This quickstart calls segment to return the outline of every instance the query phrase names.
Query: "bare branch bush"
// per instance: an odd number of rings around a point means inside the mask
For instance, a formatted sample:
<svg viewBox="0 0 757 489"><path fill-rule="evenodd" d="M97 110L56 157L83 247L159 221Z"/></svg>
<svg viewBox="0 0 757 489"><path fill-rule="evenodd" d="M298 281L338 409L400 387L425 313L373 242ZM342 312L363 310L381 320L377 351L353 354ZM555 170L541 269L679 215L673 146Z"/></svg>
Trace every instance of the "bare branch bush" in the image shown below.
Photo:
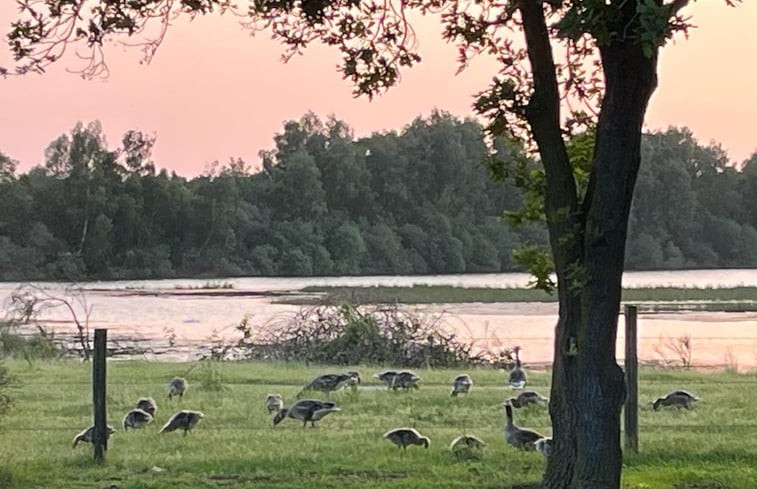
<svg viewBox="0 0 757 489"><path fill-rule="evenodd" d="M491 325L487 322L484 327L483 332L477 335L467 324L460 325L468 330L469 343L473 352L475 352L489 364L497 369L506 370L511 370L515 365L515 359L514 352L511 345L512 341L501 338L497 331L491 328Z"/></svg>
<svg viewBox="0 0 757 489"><path fill-rule="evenodd" d="M654 350L660 358L663 364L667 366L673 366L677 364L683 367L692 367L693 347L690 333L677 338L660 338L658 344L654 346Z"/></svg>
<svg viewBox="0 0 757 489"><path fill-rule="evenodd" d="M10 296L7 309L7 317L11 326L26 325L33 325L43 339L53 340L54 331L47 326L42 318L44 314L54 309L65 308L77 330L74 340L81 346L81 352L86 362L90 359L92 350L90 339L90 329L89 324L93 306L89 304L83 288L79 286L66 287L61 295L57 295L38 285L32 284L25 284L16 288Z"/></svg>

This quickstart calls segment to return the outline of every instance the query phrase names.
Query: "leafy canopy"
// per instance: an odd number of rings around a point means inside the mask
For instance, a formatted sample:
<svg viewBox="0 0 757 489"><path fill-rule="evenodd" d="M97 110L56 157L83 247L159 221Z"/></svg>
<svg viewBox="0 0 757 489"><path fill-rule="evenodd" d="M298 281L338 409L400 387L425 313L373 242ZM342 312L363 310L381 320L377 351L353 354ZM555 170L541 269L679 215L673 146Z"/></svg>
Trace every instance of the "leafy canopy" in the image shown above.
<svg viewBox="0 0 757 489"><path fill-rule="evenodd" d="M17 0L19 15L6 36L17 65L13 68L0 68L0 73L42 72L72 45L80 56L88 49L87 64L79 69L87 77L108 75L103 49L105 41L134 37L144 50L145 60L149 62L166 34L170 23L183 16L191 18L215 12L239 16L243 27L253 32L267 30L286 47L285 59L300 52L313 42L318 41L338 48L342 54L341 73L353 82L356 95L374 96L395 84L403 67L410 67L421 61L412 22L419 15L437 15L443 26L443 38L457 45L460 69L464 69L473 57L484 54L495 57L500 67L489 88L478 96L474 108L489 121L489 129L496 134L515 129L527 129L524 116L533 84L527 51L517 34L521 27L520 6L526 0L472 1L450 0L252 0L245 5L228 0ZM568 109L563 121L565 129L586 128L595 115L602 93L601 65L595 48L620 38L637 40L649 54L677 32L686 32L691 23L680 13L690 0L544 0L549 34L560 59L556 64L561 96ZM634 8L639 19L628 26L626 10ZM725 0L729 6L740 0Z"/></svg>

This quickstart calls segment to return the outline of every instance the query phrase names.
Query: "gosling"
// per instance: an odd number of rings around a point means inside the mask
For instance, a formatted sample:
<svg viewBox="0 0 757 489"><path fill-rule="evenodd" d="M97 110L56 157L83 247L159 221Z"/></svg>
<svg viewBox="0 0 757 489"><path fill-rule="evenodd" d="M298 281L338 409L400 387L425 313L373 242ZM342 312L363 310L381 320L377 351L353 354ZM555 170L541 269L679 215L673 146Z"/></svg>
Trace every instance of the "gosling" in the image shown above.
<svg viewBox="0 0 757 489"><path fill-rule="evenodd" d="M457 377L453 380L452 390L450 395L454 397L460 394L467 394L472 386L473 382L470 376L466 374L464 374Z"/></svg>
<svg viewBox="0 0 757 489"><path fill-rule="evenodd" d="M154 417L157 410L157 405L154 399L150 397L142 397L138 399L136 406L137 409L140 409L148 413Z"/></svg>
<svg viewBox="0 0 757 489"><path fill-rule="evenodd" d="M133 409L126 414L123 419L123 426L125 431L128 431L129 428L136 429L143 428L153 421L153 416L145 410L139 409Z"/></svg>
<svg viewBox="0 0 757 489"><path fill-rule="evenodd" d="M73 439L72 448L76 448L80 442L93 443L95 427L91 426L86 429L80 433ZM107 429L106 439L109 439L112 434L116 432L115 428L107 424L106 431Z"/></svg>
<svg viewBox="0 0 757 489"><path fill-rule="evenodd" d="M430 439L427 437L422 435L416 430L412 428L398 428L385 433L383 437L390 441L399 447L406 451L408 445L422 445L426 448L428 448L430 444Z"/></svg>
<svg viewBox="0 0 757 489"><path fill-rule="evenodd" d="M355 371L349 371L345 373L350 376L345 385L345 387L349 387L352 392L356 392L359 384L361 384L362 380L359 372Z"/></svg>
<svg viewBox="0 0 757 489"><path fill-rule="evenodd" d="M391 388L394 390L401 388L407 391L412 388L417 390L419 389L418 382L421 380L419 376L413 372L405 370L397 373L392 380Z"/></svg>
<svg viewBox="0 0 757 489"><path fill-rule="evenodd" d="M169 391L168 396L171 400L174 396L178 396L181 399L188 386L188 382L184 378L180 377L175 377L170 381L169 386Z"/></svg>
<svg viewBox="0 0 757 489"><path fill-rule="evenodd" d="M461 435L456 438L452 441L450 445L450 451L455 452L470 450L481 450L486 447L486 443L482 440L475 436L471 435Z"/></svg>
<svg viewBox="0 0 757 489"><path fill-rule="evenodd" d="M274 427L287 417L303 421L303 428L307 427L307 422L311 422L311 427L315 428L315 422L318 421L331 413L341 411L334 402L306 399L297 402L289 408L283 408L274 416L273 423Z"/></svg>
<svg viewBox="0 0 757 489"><path fill-rule="evenodd" d="M184 436L198 424L200 420L204 418L204 413L197 411L183 410L174 414L162 428L159 433L166 433L181 429L184 429Z"/></svg>
<svg viewBox="0 0 757 489"><path fill-rule="evenodd" d="M283 398L280 394L268 394L266 401L266 406L269 414L280 411L284 407Z"/></svg>
<svg viewBox="0 0 757 489"><path fill-rule="evenodd" d="M298 399L304 395L306 391L319 391L327 395L331 392L340 389L349 383L354 377L349 373L344 374L325 374L317 376L306 385L303 388L296 396Z"/></svg>
<svg viewBox="0 0 757 489"><path fill-rule="evenodd" d="M394 382L394 378L397 376L398 372L393 370L387 370L373 375L377 379L381 382L387 385L387 389L391 389Z"/></svg>
<svg viewBox="0 0 757 489"><path fill-rule="evenodd" d="M529 405L538 405L542 403L547 403L549 399L534 391L523 391L517 397L513 397L508 400L513 407L518 408L525 407Z"/></svg>
<svg viewBox="0 0 757 489"><path fill-rule="evenodd" d="M678 390L668 393L666 396L659 398L653 402L653 409L656 411L663 407L674 406L672 407L691 409L695 402L701 399L697 396L684 390Z"/></svg>
<svg viewBox="0 0 757 489"><path fill-rule="evenodd" d="M551 456L553 449L553 439L550 437L545 437L540 439L535 442L535 446L536 450L540 452L546 460Z"/></svg>

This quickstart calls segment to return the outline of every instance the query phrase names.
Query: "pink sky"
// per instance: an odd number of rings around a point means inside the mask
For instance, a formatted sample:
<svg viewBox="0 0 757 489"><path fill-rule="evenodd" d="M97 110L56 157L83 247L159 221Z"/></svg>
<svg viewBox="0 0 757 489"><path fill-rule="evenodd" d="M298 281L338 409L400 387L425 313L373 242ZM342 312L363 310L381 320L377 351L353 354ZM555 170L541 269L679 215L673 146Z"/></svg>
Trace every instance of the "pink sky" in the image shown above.
<svg viewBox="0 0 757 489"><path fill-rule="evenodd" d="M189 176L201 173L208 162L237 156L257 165L259 150L272 147L272 138L286 120L297 119L310 109L321 117L333 114L349 123L359 137L378 130L399 129L416 117L438 108L463 116L470 115L471 95L485 87L496 69L487 59L479 59L462 75L454 76L456 49L440 40L438 25L429 22L417 27L423 63L403 73L401 84L372 102L351 97L351 86L337 73L338 52L317 46L286 64L280 63L282 48L262 35L252 38L238 27L236 18L214 16L175 24L151 65L139 65L139 50L112 46L105 52L112 72L107 80L83 80L64 69L77 67L75 57L66 58L46 74L0 80L0 150L21 162L24 170L43 161L44 148L56 137L70 130L77 121L101 120L110 146L115 148L126 129L157 133L158 138L153 157L158 165ZM741 162L757 149L757 63L753 60L757 47L757 2L749 1L735 9L727 8L721 0L702 0L687 9L696 25L688 41L681 38L664 49L660 64L660 84L648 112L647 129L656 129L674 125L688 125L701 142L720 141L734 161ZM7 25L14 14L14 2L0 1L0 24ZM0 65L8 63L9 54L4 45L0 47Z"/></svg>

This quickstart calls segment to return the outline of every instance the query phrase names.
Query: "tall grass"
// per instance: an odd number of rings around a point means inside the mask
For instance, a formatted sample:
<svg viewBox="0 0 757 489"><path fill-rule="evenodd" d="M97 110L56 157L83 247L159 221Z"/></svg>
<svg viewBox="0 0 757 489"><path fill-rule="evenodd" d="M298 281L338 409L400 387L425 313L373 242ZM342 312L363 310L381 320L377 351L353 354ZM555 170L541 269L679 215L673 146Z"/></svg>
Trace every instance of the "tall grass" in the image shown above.
<svg viewBox="0 0 757 489"><path fill-rule="evenodd" d="M365 488L508 488L538 482L545 466L539 453L519 451L504 443L502 401L513 392L505 387L506 373L497 370L468 369L476 384L468 396L449 397L449 384L459 370L416 370L423 378L420 391L389 393L369 377L379 368L354 367L363 374L364 383L356 394L345 391L330 395L343 409L306 429L289 418L273 429L263 402L267 393L280 392L288 405L304 383L320 372L342 370L277 363L222 363L196 364L113 361L108 364L108 415L110 424L117 425L139 396L152 395L158 402L157 421L144 430L115 433L111 439L104 466L95 466L88 444L71 450L72 437L91 423L91 366L74 361L28 363L10 360L6 364L19 381L12 410L0 422L0 488L96 488L114 485L121 489L152 488ZM757 423L753 407L757 399L757 375L736 373L706 374L668 370L642 370L640 388L641 454L626 454L623 487L629 489L753 489L757 476ZM648 402L674 388L687 388L703 398L694 410L653 412ZM186 438L178 433L158 435L158 428L177 409L199 409L207 416ZM405 455L381 437L388 429L410 425L431 438L431 448L411 447ZM455 458L446 446L461 433L473 433L489 443L481 460ZM516 423L547 433L551 432L546 408L516 409ZM168 380L179 374L191 383L182 401L166 399ZM532 372L530 387L547 394L549 373Z"/></svg>

